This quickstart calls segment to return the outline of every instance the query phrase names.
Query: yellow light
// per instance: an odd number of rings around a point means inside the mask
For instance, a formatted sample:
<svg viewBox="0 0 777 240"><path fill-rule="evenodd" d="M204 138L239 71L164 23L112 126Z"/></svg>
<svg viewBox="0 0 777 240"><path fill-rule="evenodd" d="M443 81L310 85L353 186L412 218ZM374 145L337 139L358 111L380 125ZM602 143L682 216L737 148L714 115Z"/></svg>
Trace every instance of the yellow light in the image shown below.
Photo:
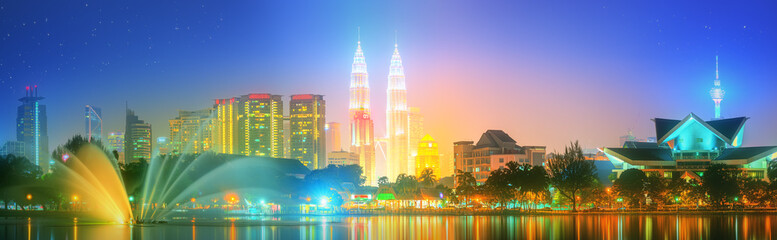
<svg viewBox="0 0 777 240"><path fill-rule="evenodd" d="M77 195L73 195L73 197L72 197L74 201L77 201L78 200L78 196Z"/></svg>
<svg viewBox="0 0 777 240"><path fill-rule="evenodd" d="M195 202L197 200L195 198L191 198L190 200L191 202ZM233 198L234 198L234 197L233 196Z"/></svg>
<svg viewBox="0 0 777 240"><path fill-rule="evenodd" d="M27 200L31 200L32 199L32 195L31 194L27 194L26 196Z"/></svg>

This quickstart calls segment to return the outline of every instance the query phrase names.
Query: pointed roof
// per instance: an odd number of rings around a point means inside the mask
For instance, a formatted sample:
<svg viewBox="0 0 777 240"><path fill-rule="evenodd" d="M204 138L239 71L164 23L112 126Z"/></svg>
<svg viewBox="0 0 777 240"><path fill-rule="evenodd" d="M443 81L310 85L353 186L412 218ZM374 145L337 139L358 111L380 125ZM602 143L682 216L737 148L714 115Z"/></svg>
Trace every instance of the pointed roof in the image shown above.
<svg viewBox="0 0 777 240"><path fill-rule="evenodd" d="M436 140L434 139L428 134L427 134L420 140L425 142L429 141L427 142L432 142Z"/></svg>
<svg viewBox="0 0 777 240"><path fill-rule="evenodd" d="M503 131L501 130L488 130L484 133L483 133L476 145L476 148L492 147L501 148L517 148L516 141Z"/></svg>
<svg viewBox="0 0 777 240"><path fill-rule="evenodd" d="M718 137L725 142L733 145L733 140L738 133L742 130L744 123L748 118L744 117L716 120L707 122L696 115L691 113L682 120L663 119L659 118L654 119L656 127L656 135L658 138L658 144L662 144L671 139L675 138L678 133L677 131L690 124L697 122L709 130Z"/></svg>

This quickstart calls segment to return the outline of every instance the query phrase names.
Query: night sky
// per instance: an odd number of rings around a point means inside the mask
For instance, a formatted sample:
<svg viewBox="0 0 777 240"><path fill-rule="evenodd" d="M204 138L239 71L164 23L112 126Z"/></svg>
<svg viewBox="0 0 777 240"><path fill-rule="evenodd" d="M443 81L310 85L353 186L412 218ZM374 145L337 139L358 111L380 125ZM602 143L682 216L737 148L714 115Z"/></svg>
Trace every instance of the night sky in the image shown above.
<svg viewBox="0 0 777 240"><path fill-rule="evenodd" d="M361 39L369 70L376 132L380 137L385 131L385 104L387 78L395 31L406 71L409 105L421 108L427 132L439 141L443 153L451 153L453 140L477 140L486 129L503 129L522 145L548 145L549 151L562 149L568 141L578 139L587 148L617 145L619 137L631 129L638 138L655 136L651 117L682 118L692 111L705 119L713 116L713 103L708 94L714 79L715 55L720 55L720 77L726 94L722 105L724 117L749 116L744 145L777 145L777 13L777 2L645 1L571 1L565 4L558 1L443 1L368 1L331 3L327 1L299 2L225 1L0 1L0 141L15 139L15 112L26 85L38 85L48 109L51 149L84 129L84 104L101 106L104 116L104 132L123 130L125 102L142 118L153 124L154 137L169 135L167 120L176 116L178 109L193 110L212 106L213 99L237 96L252 92L282 94L313 93L327 96L327 121L347 122L349 76L357 39L357 27L361 27Z"/></svg>

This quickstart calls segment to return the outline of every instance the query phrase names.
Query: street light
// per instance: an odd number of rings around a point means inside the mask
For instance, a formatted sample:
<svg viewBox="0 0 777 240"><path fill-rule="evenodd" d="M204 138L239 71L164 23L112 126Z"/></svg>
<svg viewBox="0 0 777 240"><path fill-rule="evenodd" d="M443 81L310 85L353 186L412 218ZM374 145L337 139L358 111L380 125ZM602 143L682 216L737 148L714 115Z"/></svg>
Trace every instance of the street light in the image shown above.
<svg viewBox="0 0 777 240"><path fill-rule="evenodd" d="M32 199L32 195L31 194L27 194L26 197L27 200L31 200Z"/></svg>
<svg viewBox="0 0 777 240"><path fill-rule="evenodd" d="M72 201L78 201L78 196L77 195L73 195L72 199L74 200Z"/></svg>

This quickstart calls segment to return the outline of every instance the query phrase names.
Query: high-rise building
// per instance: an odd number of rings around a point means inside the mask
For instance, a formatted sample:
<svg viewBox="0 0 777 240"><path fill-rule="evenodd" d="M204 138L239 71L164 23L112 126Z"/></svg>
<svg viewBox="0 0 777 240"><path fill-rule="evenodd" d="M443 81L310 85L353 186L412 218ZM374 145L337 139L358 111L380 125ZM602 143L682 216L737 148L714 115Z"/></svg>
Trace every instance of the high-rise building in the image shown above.
<svg viewBox="0 0 777 240"><path fill-rule="evenodd" d="M106 137L107 143L106 147L108 147L109 151L111 151L116 150L118 154L119 158L119 159L116 160L121 163L125 163L124 157L124 133L119 131L115 132L110 132Z"/></svg>
<svg viewBox="0 0 777 240"><path fill-rule="evenodd" d="M483 184L493 170L505 167L506 164L513 161L522 164L531 164L537 166L541 166L545 158L545 146L518 146L513 138L501 130L487 130L474 146L472 141L460 141L454 143L454 160L457 171L470 172L475 178L479 184Z"/></svg>
<svg viewBox="0 0 777 240"><path fill-rule="evenodd" d="M412 174L409 170L414 168L410 166L410 156L409 149L411 148L409 137L409 123L407 102L404 70L399 52L397 44L395 44L395 48L392 56L388 78L387 99L387 137L389 138L388 151L388 159L387 163L389 172L388 175L389 179L393 179L401 173Z"/></svg>
<svg viewBox="0 0 777 240"><path fill-rule="evenodd" d="M424 137L423 116L420 112L419 108L415 107L410 107L408 119L409 135L409 142L410 150L409 148L410 160L410 165L409 172L415 172L415 168L416 166L415 161L415 157L418 153L418 149L417 149L419 141Z"/></svg>
<svg viewBox="0 0 777 240"><path fill-rule="evenodd" d="M213 148L216 153L235 154L236 129L235 127L236 115L237 108L236 110L235 98L231 98L229 99L216 99L214 106L215 115L213 121Z"/></svg>
<svg viewBox="0 0 777 240"><path fill-rule="evenodd" d="M328 153L336 151L342 151L341 138L341 132L340 123L336 122L328 122L325 127L326 134L327 152Z"/></svg>
<svg viewBox="0 0 777 240"><path fill-rule="evenodd" d="M325 127L326 123L325 118L325 102L323 95L303 94L291 96L290 107L290 133L290 158L299 160L310 169L317 169L326 167L326 142Z"/></svg>
<svg viewBox="0 0 777 240"><path fill-rule="evenodd" d="M29 85L26 89L26 96L18 100L23 103L17 109L17 141L24 142L25 156L34 164L41 167L45 171L47 170L51 159L48 148L47 119L46 106L39 103L45 98L38 96L37 85L31 88Z"/></svg>
<svg viewBox="0 0 777 240"><path fill-rule="evenodd" d="M360 159L359 164L363 169L367 185L373 185L376 183L375 172L375 159L374 132L374 126L370 111L370 96L368 76L365 58L359 41L357 44L357 49L355 53L350 80L349 122L349 128L351 143L350 151L359 154Z"/></svg>
<svg viewBox="0 0 777 240"><path fill-rule="evenodd" d="M283 157L284 146L283 141L283 111L282 96L263 93L253 93L236 98L224 99L217 99L214 108L214 114L212 131L214 150L219 153L239 154L249 156Z"/></svg>
<svg viewBox="0 0 777 240"><path fill-rule="evenodd" d="M715 119L720 119L721 117L721 107L720 105L722 101L725 94L725 92L721 87L720 78L719 80L718 61L718 56L715 57L716 63L716 69L715 76L714 85L710 92L711 97L715 104L714 120Z"/></svg>
<svg viewBox="0 0 777 240"><path fill-rule="evenodd" d="M127 163L139 160L140 159L150 160L152 153L152 133L151 124L147 123L139 118L132 110L128 109L126 111L124 143L125 145L124 149L125 153L124 161Z"/></svg>
<svg viewBox="0 0 777 240"><path fill-rule="evenodd" d="M170 153L176 154L187 153L201 153L210 150L213 145L213 126L212 115L215 109L211 108L201 109L202 110L189 111L179 110L178 117L169 120L170 131L169 148Z"/></svg>
<svg viewBox="0 0 777 240"><path fill-rule="evenodd" d="M87 137L87 139L102 139L102 115L101 108L90 105L85 105L85 134Z"/></svg>
<svg viewBox="0 0 777 240"><path fill-rule="evenodd" d="M344 151L335 151L328 154L326 166L333 165L339 166L352 165L358 165L359 163L359 158L358 154L350 152Z"/></svg>
<svg viewBox="0 0 777 240"><path fill-rule="evenodd" d="M13 155L19 157L26 157L25 148L25 143L20 141L7 141L1 146L0 147L0 156Z"/></svg>
<svg viewBox="0 0 777 240"><path fill-rule="evenodd" d="M415 176L419 177L424 170L428 168L432 169L435 176L439 178L441 173L440 168L440 156L437 142L428 134L422 138L417 147L418 153L416 157L416 169Z"/></svg>

